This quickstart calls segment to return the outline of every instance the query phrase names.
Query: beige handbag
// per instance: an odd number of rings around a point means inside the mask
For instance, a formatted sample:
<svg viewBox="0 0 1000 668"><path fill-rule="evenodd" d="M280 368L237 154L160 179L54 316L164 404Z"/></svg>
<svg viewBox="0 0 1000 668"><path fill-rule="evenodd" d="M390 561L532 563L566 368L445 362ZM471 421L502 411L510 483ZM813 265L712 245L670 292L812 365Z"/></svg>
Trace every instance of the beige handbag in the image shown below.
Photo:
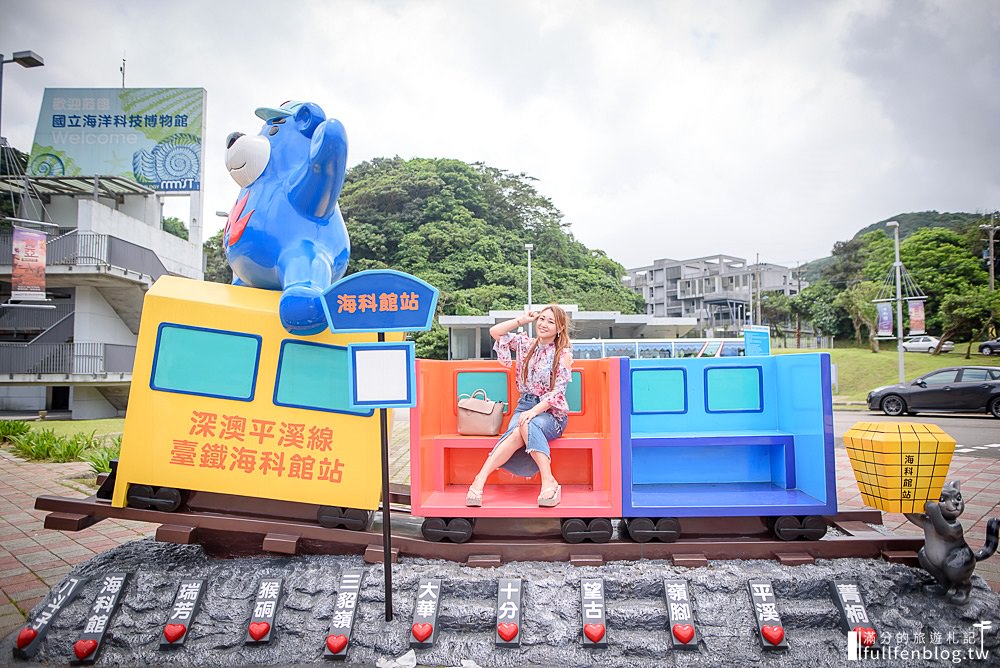
<svg viewBox="0 0 1000 668"><path fill-rule="evenodd" d="M476 389L471 396L462 395L458 402L457 417L457 425L458 433L462 435L493 436L499 435L503 417L504 402L496 402L489 399L484 389ZM483 398L476 398L481 394Z"/></svg>

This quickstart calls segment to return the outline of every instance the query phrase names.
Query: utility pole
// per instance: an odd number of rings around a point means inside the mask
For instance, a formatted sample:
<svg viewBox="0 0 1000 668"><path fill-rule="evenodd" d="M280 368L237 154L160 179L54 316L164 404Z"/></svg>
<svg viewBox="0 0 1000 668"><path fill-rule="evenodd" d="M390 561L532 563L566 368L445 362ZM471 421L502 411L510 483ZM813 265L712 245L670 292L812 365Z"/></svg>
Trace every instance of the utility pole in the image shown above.
<svg viewBox="0 0 1000 668"><path fill-rule="evenodd" d="M905 382L904 361L904 354L902 346L903 338L901 269L902 265L900 258L899 239L899 223L896 221L888 221L887 226L893 228L894 234L895 263L896 303L896 315L898 362L898 377L901 384Z"/></svg>
<svg viewBox="0 0 1000 668"><path fill-rule="evenodd" d="M800 318L797 308L796 311L796 320L795 324L796 330L796 349L800 349L800 337L801 333L800 326ZM797 280L797 288L796 297L801 293L801 272L799 264L797 260L795 272Z"/></svg>
<svg viewBox="0 0 1000 668"><path fill-rule="evenodd" d="M123 52L122 64L120 70L122 77L122 88L125 89L125 75L126 63L125 52Z"/></svg>

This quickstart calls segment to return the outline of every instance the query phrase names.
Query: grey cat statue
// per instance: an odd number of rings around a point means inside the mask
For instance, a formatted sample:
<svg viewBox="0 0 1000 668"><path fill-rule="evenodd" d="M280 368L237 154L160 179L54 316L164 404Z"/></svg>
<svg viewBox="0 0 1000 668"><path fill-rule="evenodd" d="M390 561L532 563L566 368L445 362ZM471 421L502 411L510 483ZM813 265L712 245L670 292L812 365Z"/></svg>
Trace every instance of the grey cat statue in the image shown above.
<svg viewBox="0 0 1000 668"><path fill-rule="evenodd" d="M982 549L976 552L971 549L964 538L964 530L959 518L965 508L959 481L948 481L942 488L939 502L928 500L925 504L923 514L906 514L907 519L924 530L925 545L918 553L920 565L935 578L937 584L927 587L931 593L946 594L952 591L950 599L953 604L963 605L968 603L972 586L971 579L977 562L992 556L997 549L1000 530L1000 518L992 518L987 522L986 541Z"/></svg>

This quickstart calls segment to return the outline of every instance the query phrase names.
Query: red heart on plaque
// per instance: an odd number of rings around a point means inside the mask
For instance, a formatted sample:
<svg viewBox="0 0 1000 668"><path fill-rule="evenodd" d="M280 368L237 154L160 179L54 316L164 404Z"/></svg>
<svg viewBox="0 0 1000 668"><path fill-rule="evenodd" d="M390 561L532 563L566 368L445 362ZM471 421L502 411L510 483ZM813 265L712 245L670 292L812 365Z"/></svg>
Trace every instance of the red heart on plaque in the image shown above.
<svg viewBox="0 0 1000 668"><path fill-rule="evenodd" d="M784 631L782 626L763 626L761 629L762 636L773 645L777 645L781 643L784 637Z"/></svg>
<svg viewBox="0 0 1000 668"><path fill-rule="evenodd" d="M164 637L168 642L173 643L183 637L186 633L186 626L182 624L167 624L164 628Z"/></svg>
<svg viewBox="0 0 1000 668"><path fill-rule="evenodd" d="M596 643L601 640L605 634L605 626L602 624L584 624L584 633L591 642Z"/></svg>
<svg viewBox="0 0 1000 668"><path fill-rule="evenodd" d="M254 622L249 624L248 630L250 635L253 640L258 641L267 636L271 628L269 622Z"/></svg>
<svg viewBox="0 0 1000 668"><path fill-rule="evenodd" d="M877 633L874 628L869 628L858 626L853 628L854 632L858 633L859 641L863 646L868 647L873 646L877 638Z"/></svg>
<svg viewBox="0 0 1000 668"><path fill-rule="evenodd" d="M505 641L509 642L518 635L518 624L504 622L497 625L497 631L499 636Z"/></svg>
<svg viewBox="0 0 1000 668"><path fill-rule="evenodd" d="M695 632L694 626L687 624L674 624L672 628L672 633L676 639L682 643L687 644L693 639Z"/></svg>
<svg viewBox="0 0 1000 668"><path fill-rule="evenodd" d="M98 642L93 639L88 639L84 640L79 640L74 643L74 652L79 660L83 660L92 654L98 646Z"/></svg>
<svg viewBox="0 0 1000 668"><path fill-rule="evenodd" d="M412 633L418 642L423 642L433 633L433 626L428 623L418 623L412 625Z"/></svg>
<svg viewBox="0 0 1000 668"><path fill-rule="evenodd" d="M345 648L348 643L348 638L344 635L334 635L332 634L327 636L326 640L326 644L329 650L334 654L338 653Z"/></svg>
<svg viewBox="0 0 1000 668"><path fill-rule="evenodd" d="M16 646L18 649L22 649L33 641L38 636L36 629L29 627L24 627L18 634L16 641Z"/></svg>

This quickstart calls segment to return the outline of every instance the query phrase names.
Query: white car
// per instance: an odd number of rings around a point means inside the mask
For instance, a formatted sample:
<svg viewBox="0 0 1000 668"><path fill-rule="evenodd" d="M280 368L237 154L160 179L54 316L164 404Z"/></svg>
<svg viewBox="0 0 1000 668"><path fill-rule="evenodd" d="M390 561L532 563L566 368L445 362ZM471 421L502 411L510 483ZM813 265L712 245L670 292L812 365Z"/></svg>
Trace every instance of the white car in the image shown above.
<svg viewBox="0 0 1000 668"><path fill-rule="evenodd" d="M936 348L939 342L938 337L924 335L911 337L905 340L901 345L904 352L921 352L932 353ZM954 344L952 341L945 341L941 348L941 352L949 352L953 350Z"/></svg>

